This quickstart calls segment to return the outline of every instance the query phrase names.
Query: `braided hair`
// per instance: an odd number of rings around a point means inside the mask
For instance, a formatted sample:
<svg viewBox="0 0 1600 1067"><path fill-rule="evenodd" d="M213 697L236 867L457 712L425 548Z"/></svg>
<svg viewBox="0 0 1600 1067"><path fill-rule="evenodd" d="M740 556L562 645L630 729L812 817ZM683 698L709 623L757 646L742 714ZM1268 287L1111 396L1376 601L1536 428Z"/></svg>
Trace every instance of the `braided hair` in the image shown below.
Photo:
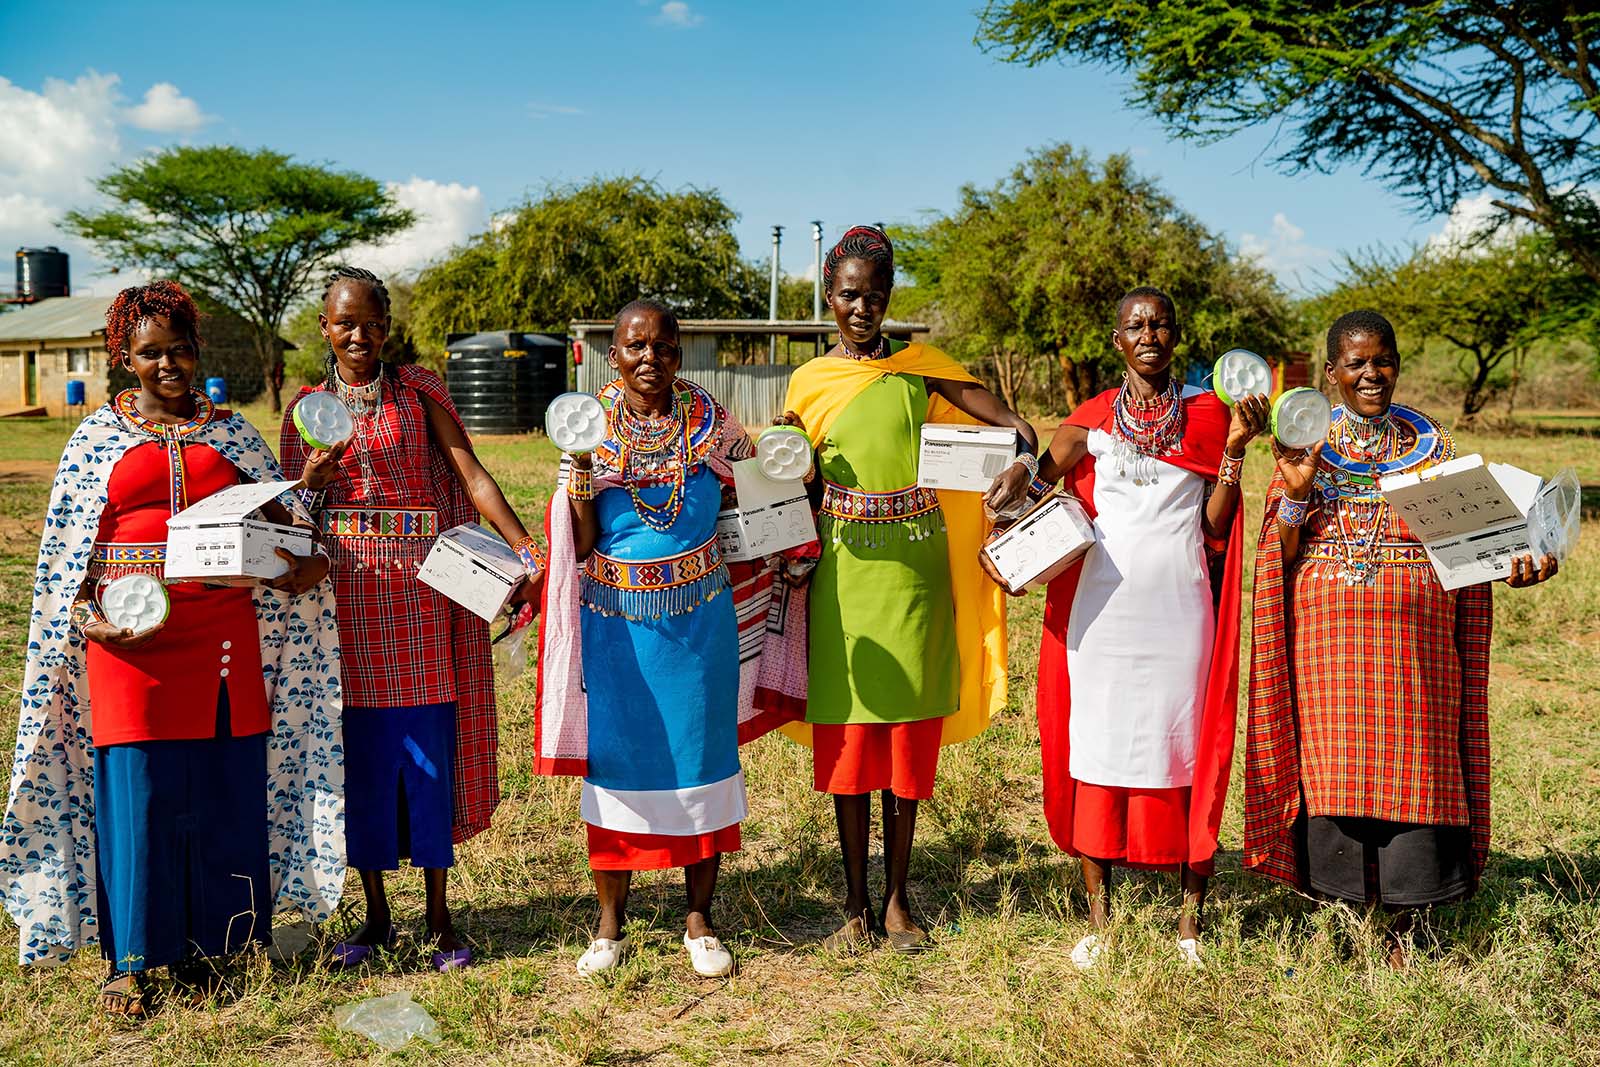
<svg viewBox="0 0 1600 1067"><path fill-rule="evenodd" d="M105 346L108 353L108 369L115 369L121 362L130 337L145 320L156 317L166 318L171 327L189 335L198 347L201 340L197 328L201 314L189 293L175 281L160 280L141 286L128 287L120 291L106 311Z"/></svg>
<svg viewBox="0 0 1600 1067"><path fill-rule="evenodd" d="M884 231L876 226L858 225L847 230L827 254L823 266L822 278L824 291L830 293L833 278L839 264L850 259L862 259L886 271L891 289L893 283L894 261L892 243Z"/></svg>
<svg viewBox="0 0 1600 1067"><path fill-rule="evenodd" d="M1359 334L1374 336L1389 347L1391 351L1399 353L1393 325L1382 314L1366 309L1360 309L1340 315L1328 330L1326 341L1327 349L1325 362L1330 365L1337 359L1345 342Z"/></svg>
<svg viewBox="0 0 1600 1067"><path fill-rule="evenodd" d="M341 284L352 283L364 285L377 295L382 304L385 316L390 316L392 299L382 279L368 269L347 265L338 265L330 272L326 280L322 295L324 309L333 290ZM337 360L332 344L329 340L325 360L325 374L323 386L327 391L335 391L337 378ZM379 375L392 379L398 375L393 365L379 356Z"/></svg>
<svg viewBox="0 0 1600 1067"><path fill-rule="evenodd" d="M1120 320L1122 310L1130 301L1142 298L1151 298L1157 300L1163 304L1174 325L1179 321L1174 301L1164 290L1151 286L1138 286L1124 293L1118 303L1118 316Z"/></svg>

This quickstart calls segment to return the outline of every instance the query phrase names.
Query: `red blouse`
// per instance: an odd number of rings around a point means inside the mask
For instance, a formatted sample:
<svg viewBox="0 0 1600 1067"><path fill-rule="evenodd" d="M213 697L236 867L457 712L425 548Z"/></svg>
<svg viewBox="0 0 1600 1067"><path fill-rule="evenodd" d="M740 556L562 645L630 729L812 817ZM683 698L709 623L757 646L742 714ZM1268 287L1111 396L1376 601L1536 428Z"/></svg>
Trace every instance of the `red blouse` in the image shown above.
<svg viewBox="0 0 1600 1067"><path fill-rule="evenodd" d="M184 583L167 586L171 609L163 627L147 645L128 651L89 642L87 652L93 742L97 746L156 740L208 739L215 737L219 688L228 688L232 737L265 733L271 726L262 678L258 629L251 590ZM96 545L164 544L172 510L173 474L164 445L153 442L132 447L116 464L107 483L108 502L101 517ZM239 481L237 470L217 450L202 444L183 444L181 477L183 496L190 504ZM101 570L101 583L117 576L115 570Z"/></svg>

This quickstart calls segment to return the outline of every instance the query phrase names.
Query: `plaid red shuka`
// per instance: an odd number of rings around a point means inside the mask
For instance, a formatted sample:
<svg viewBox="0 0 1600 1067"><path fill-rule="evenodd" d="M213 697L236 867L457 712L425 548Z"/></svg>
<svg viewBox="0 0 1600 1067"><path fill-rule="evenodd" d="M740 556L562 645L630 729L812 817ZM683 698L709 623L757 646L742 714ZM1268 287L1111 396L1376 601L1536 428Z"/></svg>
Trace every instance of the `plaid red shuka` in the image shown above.
<svg viewBox="0 0 1600 1067"><path fill-rule="evenodd" d="M351 706L410 706L453 700L457 703L453 835L458 844L486 828L499 801L497 769L497 718L487 623L419 582L414 571L432 545L433 537L333 536L329 537L340 622L345 702ZM326 507L437 509L436 531L478 520L476 511L429 433L424 397L443 408L466 434L441 378L422 367L398 366L367 445L367 477L353 445L341 459L341 478L329 490ZM298 478L310 452L292 422L293 402L286 407L280 435L280 453L286 477ZM314 390L308 386L296 396L295 403Z"/></svg>
<svg viewBox="0 0 1600 1067"><path fill-rule="evenodd" d="M1293 826L1303 801L1307 816L1357 816L1409 823L1470 827L1474 881L1486 862L1490 832L1487 691L1493 596L1487 584L1446 592L1404 522L1385 507L1375 579L1368 585L1347 585L1341 576L1335 500L1314 508L1302 530L1301 549L1286 583L1276 520L1283 482L1276 476L1270 490L1256 559L1245 775L1244 866L1305 890L1305 872L1297 868Z"/></svg>

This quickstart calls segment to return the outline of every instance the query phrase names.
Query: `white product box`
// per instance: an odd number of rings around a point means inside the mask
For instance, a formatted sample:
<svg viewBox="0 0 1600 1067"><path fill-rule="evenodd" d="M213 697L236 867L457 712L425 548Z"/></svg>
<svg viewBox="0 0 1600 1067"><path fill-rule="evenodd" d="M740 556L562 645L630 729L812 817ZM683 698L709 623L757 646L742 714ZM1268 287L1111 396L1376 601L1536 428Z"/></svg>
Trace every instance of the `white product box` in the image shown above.
<svg viewBox="0 0 1600 1067"><path fill-rule="evenodd" d="M925 423L921 430L917 485L924 488L980 492L987 492L995 478L1017 458L1017 434L1012 428L951 424Z"/></svg>
<svg viewBox="0 0 1600 1067"><path fill-rule="evenodd" d="M720 513L718 519L719 546L725 560L736 562L756 559L813 541L818 537L804 482L799 479L773 480L763 473L758 459L746 459L732 464L738 507Z"/></svg>
<svg viewBox="0 0 1600 1067"><path fill-rule="evenodd" d="M1037 588L1051 581L1087 552L1097 540L1097 533L1093 523L1079 500L1071 495L1053 493L1042 500L997 538L982 549L1010 591L1019 593Z"/></svg>
<svg viewBox="0 0 1600 1067"><path fill-rule="evenodd" d="M219 584L252 584L283 575L289 566L273 551L280 547L297 556L309 556L315 551L311 529L267 522L256 514L263 505L300 485L292 481L239 484L213 494L168 519L167 555L164 574L168 582L197 581Z"/></svg>
<svg viewBox="0 0 1600 1067"><path fill-rule="evenodd" d="M504 608L527 573L524 563L507 544L494 533L475 523L459 525L440 534L417 573L419 580L488 622L492 622Z"/></svg>
<svg viewBox="0 0 1600 1067"><path fill-rule="evenodd" d="M1507 464L1485 463L1480 455L1473 453L1421 471L1382 477L1379 490L1423 544L1444 589L1452 590L1510 576L1513 558L1531 554L1536 561L1547 552L1563 560L1576 540L1579 522L1580 494L1575 474L1565 469L1548 483L1536 475Z"/></svg>

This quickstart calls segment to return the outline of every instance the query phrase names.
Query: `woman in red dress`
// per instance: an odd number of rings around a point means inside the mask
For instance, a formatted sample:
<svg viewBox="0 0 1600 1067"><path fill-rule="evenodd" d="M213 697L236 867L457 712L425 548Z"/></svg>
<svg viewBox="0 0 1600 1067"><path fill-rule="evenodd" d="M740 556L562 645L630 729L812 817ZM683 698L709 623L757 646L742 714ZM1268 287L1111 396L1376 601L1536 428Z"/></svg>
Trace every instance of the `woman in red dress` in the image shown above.
<svg viewBox="0 0 1600 1067"><path fill-rule="evenodd" d="M486 828L498 800L496 711L486 623L417 579L416 572L440 532L485 517L523 558L531 577L540 574L539 553L496 483L478 461L440 377L417 365L396 366L380 360L390 329L389 295L380 278L361 268L340 267L328 278L319 324L329 346L324 382L303 389L285 410L279 446L287 474L304 478L311 506L330 551L338 604L345 706L347 859L360 872L367 905L366 924L333 951L336 965L353 967L395 938L383 877L404 855L425 872L427 930L437 944L432 965L442 971L470 964L471 952L456 936L446 900L446 874L454 862L453 846ZM294 427L293 409L301 399L321 389L341 398L357 424L350 443L313 452ZM517 598L537 604L537 591L529 581Z"/></svg>

